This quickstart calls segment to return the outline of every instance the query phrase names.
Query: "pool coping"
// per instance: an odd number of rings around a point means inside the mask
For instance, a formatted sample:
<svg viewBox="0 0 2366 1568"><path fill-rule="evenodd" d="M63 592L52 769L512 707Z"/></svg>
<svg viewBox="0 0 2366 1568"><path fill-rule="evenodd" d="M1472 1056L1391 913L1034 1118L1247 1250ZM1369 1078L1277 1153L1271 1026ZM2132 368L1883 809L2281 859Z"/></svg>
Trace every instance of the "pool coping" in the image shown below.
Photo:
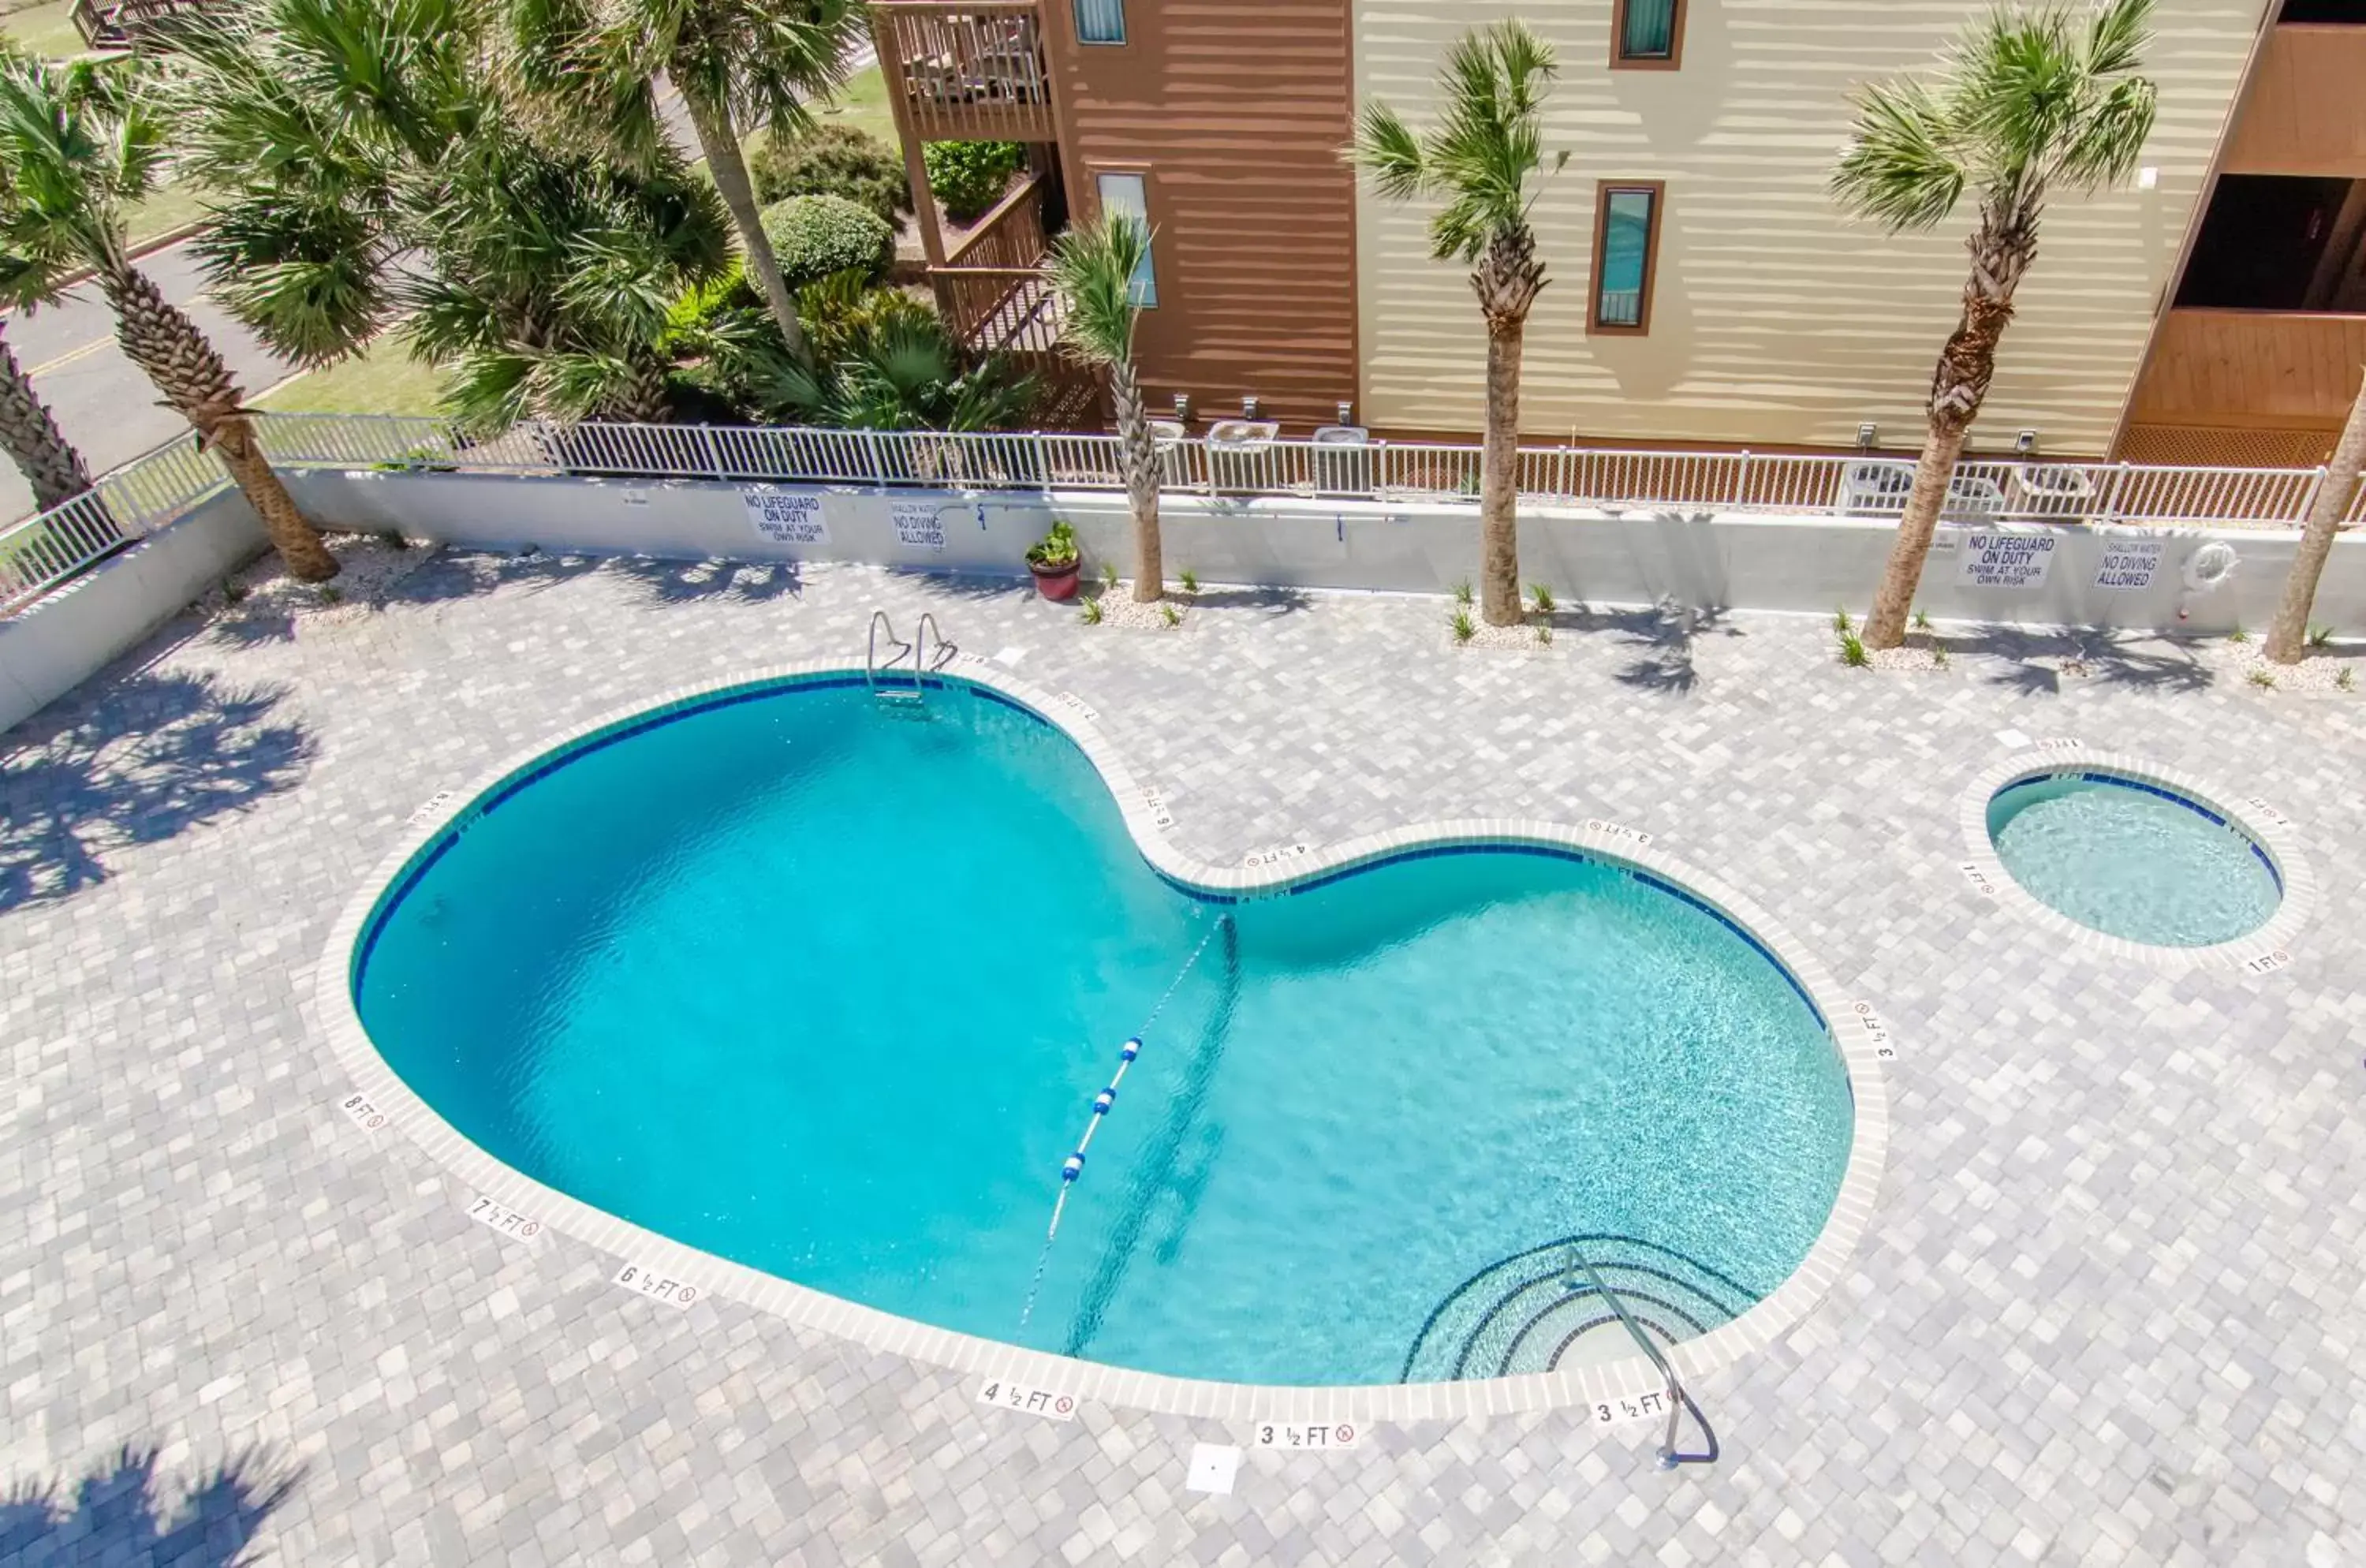
<svg viewBox="0 0 2366 1568"><path fill-rule="evenodd" d="M2317 896L2315 877L2293 819L2259 796L2235 796L2209 782L2129 753L2091 750L2079 741L2064 739L2015 750L1977 773L1959 797L1958 813L1966 854L1959 868L1975 887L2013 915L2087 951L2141 963L2165 973L2179 974L2203 970L2264 976L2290 964L2294 936L2315 916ZM1989 833L1987 813L1995 794L2013 784L2046 774L2100 772L2174 793L2217 814L2267 852L2282 890L2277 908L2260 927L2227 942L2190 947L2139 942L2087 926L2045 904L2021 886L2000 858Z"/></svg>
<svg viewBox="0 0 2366 1568"><path fill-rule="evenodd" d="M373 1132L387 1122L478 1195L532 1221L522 1240L548 1228L704 1295L718 1293L797 1325L948 1369L1059 1392L1076 1401L1157 1413L1249 1421L1368 1423L1468 1418L1592 1406L1599 1425L1624 1424L1661 1382L1639 1352L1584 1367L1515 1377L1434 1383L1321 1386L1237 1383L1145 1372L1038 1351L918 1322L815 1290L673 1240L547 1186L485 1153L413 1093L380 1055L361 1024L350 987L354 950L381 897L419 855L481 798L541 759L610 728L738 690L863 672L842 660L809 660L767 667L641 698L511 754L461 786L438 793L411 816L392 849L374 865L330 928L315 977L315 1005L335 1064L354 1084L343 1110ZM1800 1264L1769 1294L1733 1320L1667 1351L1687 1381L1735 1364L1786 1335L1834 1288L1872 1217L1887 1155L1890 1111L1884 1060L1893 1054L1869 1004L1853 1001L1770 914L1744 897L1652 846L1651 834L1594 818L1575 828L1541 819L1470 818L1413 824L1322 848L1302 844L1249 854L1242 866L1211 865L1183 853L1166 836L1164 799L1129 766L1088 705L1070 692L1045 690L964 652L931 673L986 689L1047 723L1075 744L1102 777L1139 852L1155 873L1191 890L1250 897L1428 846L1524 843L1568 850L1670 881L1744 930L1806 996L1841 1056L1854 1106L1850 1155L1829 1216Z"/></svg>

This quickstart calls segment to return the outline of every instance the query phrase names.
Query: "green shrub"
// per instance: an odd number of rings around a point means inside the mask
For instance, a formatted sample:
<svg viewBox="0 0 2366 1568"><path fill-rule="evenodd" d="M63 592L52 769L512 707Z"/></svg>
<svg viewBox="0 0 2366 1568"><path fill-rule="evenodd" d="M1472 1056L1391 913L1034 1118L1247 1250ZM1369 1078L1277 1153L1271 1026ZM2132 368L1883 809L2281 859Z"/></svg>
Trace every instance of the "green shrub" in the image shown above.
<svg viewBox="0 0 2366 1568"><path fill-rule="evenodd" d="M1026 152L1021 143L1007 141L929 142L924 149L924 159L930 188L948 214L958 222L968 223L989 209L1005 193L1013 176L1025 165Z"/></svg>
<svg viewBox="0 0 2366 1568"><path fill-rule="evenodd" d="M748 163L760 201L769 206L795 196L829 195L853 201L892 224L913 205L901 153L875 138L851 126L821 124L798 136L784 136L777 130L768 131Z"/></svg>
<svg viewBox="0 0 2366 1568"><path fill-rule="evenodd" d="M884 276L893 260L895 234L889 224L868 209L839 196L802 196L773 204L763 210L762 221L788 286L794 289L843 272L853 272L873 282Z"/></svg>

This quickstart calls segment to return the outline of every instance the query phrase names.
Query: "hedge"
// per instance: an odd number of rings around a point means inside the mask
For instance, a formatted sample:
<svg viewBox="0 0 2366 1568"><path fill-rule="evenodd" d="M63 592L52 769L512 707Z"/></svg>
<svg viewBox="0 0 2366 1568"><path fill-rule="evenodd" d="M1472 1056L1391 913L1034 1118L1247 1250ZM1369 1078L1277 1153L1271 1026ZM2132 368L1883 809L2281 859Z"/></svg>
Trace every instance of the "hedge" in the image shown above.
<svg viewBox="0 0 2366 1568"><path fill-rule="evenodd" d="M821 124L794 139L769 131L748 162L760 201L769 205L797 196L824 195L841 197L863 206L892 225L914 206L901 154L875 138L851 126Z"/></svg>
<svg viewBox="0 0 2366 1568"><path fill-rule="evenodd" d="M924 161L931 190L952 218L965 224L986 212L1005 194L1013 176L1025 165L1026 151L1020 143L1010 141L929 142L924 149Z"/></svg>
<svg viewBox="0 0 2366 1568"><path fill-rule="evenodd" d="M794 289L845 271L857 270L869 281L884 277L893 261L896 231L873 211L840 196L799 196L765 207L761 218L787 285Z"/></svg>

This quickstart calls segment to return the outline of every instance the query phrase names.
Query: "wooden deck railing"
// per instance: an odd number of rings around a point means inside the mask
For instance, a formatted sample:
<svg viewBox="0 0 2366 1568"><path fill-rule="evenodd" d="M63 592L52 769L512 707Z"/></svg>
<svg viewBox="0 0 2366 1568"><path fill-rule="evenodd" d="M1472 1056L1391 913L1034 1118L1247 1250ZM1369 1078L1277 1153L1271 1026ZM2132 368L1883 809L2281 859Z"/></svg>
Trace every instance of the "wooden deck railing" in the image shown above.
<svg viewBox="0 0 2366 1568"><path fill-rule="evenodd" d="M1051 87L1034 0L873 0L871 14L884 74L903 97L912 129L923 141L970 140L1053 141L1056 137L1051 108Z"/></svg>
<svg viewBox="0 0 2366 1568"><path fill-rule="evenodd" d="M1050 246L1042 223L1042 182L1031 175L984 216L976 227L948 253L945 264L930 269L941 316L963 342L983 349L1049 349L1057 332L1049 293L1039 274Z"/></svg>
<svg viewBox="0 0 2366 1568"><path fill-rule="evenodd" d="M177 15L200 9L220 0L75 0L71 15L73 23L87 47L95 50L132 48L142 28Z"/></svg>

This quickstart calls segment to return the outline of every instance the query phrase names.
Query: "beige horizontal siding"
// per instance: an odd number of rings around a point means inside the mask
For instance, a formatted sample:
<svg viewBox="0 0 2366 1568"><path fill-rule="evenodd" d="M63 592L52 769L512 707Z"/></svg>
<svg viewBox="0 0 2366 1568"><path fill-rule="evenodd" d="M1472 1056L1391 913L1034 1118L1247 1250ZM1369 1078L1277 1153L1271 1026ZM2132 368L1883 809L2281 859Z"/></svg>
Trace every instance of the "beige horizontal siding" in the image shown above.
<svg viewBox="0 0 2366 1568"><path fill-rule="evenodd" d="M1393 101L1420 127L1430 120L1438 61L1464 28L1519 14L1556 46L1561 70L1549 107L1548 151L1571 150L1567 169L1547 182L1534 219L1552 276L1527 333L1523 427L1533 436L1849 445L1862 421L1878 422L1885 444L1918 442L1931 366L1956 315L1969 211L1937 233L1896 238L1839 216L1825 185L1851 120L1851 87L1928 64L1977 6L1963 4L1831 4L1824 0L1690 0L1681 71L1609 71L1609 5L1437 5L1435 0L1356 0L1358 91ZM2100 452L2115 425L2259 26L2259 0L2160 0L2147 69L2162 88L2159 120L2144 162L2159 169L2158 188L2053 204L1975 445L2002 446L2031 425L2052 452ZM1361 188L1357 220L1364 416L1376 425L1474 429L1482 420L1483 335L1462 267L1429 259L1424 207L1386 204ZM1596 179L1665 180L1668 184L1650 333L1590 339L1583 331Z"/></svg>

